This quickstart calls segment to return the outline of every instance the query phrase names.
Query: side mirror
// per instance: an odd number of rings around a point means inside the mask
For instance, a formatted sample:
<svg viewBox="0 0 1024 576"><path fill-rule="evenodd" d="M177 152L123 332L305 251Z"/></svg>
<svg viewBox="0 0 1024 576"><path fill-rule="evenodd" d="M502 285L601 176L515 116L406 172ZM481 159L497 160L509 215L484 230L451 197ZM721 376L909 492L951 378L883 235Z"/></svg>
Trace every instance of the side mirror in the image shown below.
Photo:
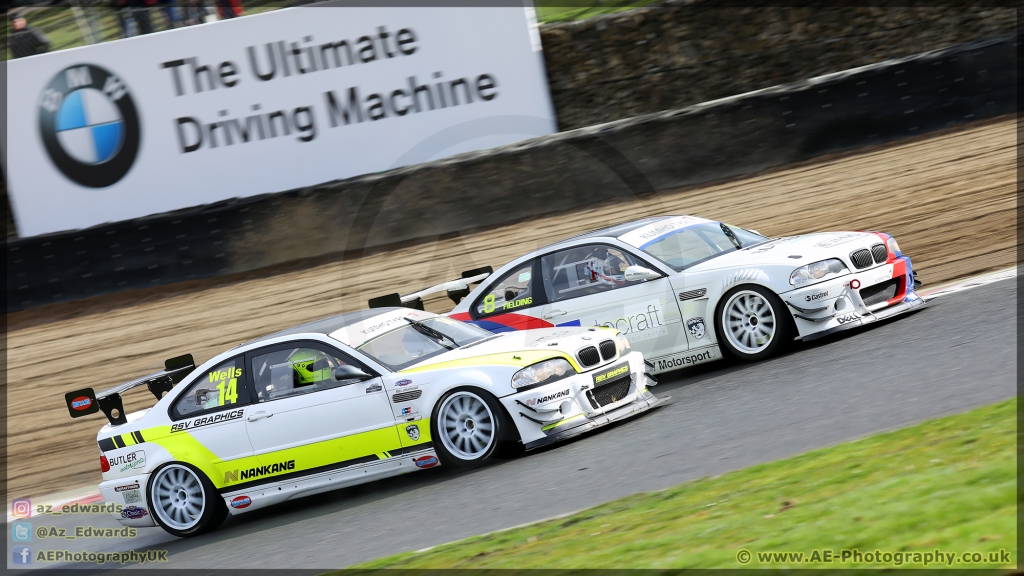
<svg viewBox="0 0 1024 576"><path fill-rule="evenodd" d="M624 272L624 277L626 281L631 281L648 280L660 278L661 274L641 266L634 265L626 268Z"/></svg>
<svg viewBox="0 0 1024 576"><path fill-rule="evenodd" d="M337 381L352 380L356 380L363 381L374 377L354 366L349 365L345 365L334 369L332 376L333 380Z"/></svg>

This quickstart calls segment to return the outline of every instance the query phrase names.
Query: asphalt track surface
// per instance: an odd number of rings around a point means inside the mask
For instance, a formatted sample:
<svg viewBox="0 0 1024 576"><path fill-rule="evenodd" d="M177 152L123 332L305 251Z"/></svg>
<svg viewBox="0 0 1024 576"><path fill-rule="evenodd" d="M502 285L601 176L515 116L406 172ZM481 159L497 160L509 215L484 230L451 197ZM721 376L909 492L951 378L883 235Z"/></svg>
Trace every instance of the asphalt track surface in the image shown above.
<svg viewBox="0 0 1024 576"><path fill-rule="evenodd" d="M138 537L101 546L45 540L32 543L39 549L129 550L169 549L171 561L160 568L337 568L404 551L419 549L580 510L639 491L650 491L890 430L931 418L962 412L1016 395L1016 281L1009 279L937 298L929 309L799 346L787 355L753 365L731 365L721 362L664 376L655 393L673 398L669 404L637 418L543 450L468 472L440 468L307 498L230 519L215 533L184 540L172 538L156 528L140 530ZM64 516L47 523L46 517L33 518L33 524L75 525L87 519ZM113 519L90 516L89 524L119 527Z"/></svg>

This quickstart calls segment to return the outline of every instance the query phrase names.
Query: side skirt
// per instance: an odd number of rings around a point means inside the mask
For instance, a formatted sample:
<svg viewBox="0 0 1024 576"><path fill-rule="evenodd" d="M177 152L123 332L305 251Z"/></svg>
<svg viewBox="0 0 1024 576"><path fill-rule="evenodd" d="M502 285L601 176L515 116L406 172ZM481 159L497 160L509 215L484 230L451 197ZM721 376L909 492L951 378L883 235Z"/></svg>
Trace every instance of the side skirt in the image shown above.
<svg viewBox="0 0 1024 576"><path fill-rule="evenodd" d="M317 494L423 469L417 465L416 460L425 456L434 458L434 464L425 467L435 467L440 465L435 451L431 448L405 453L383 460L319 472L313 471L308 474L280 481L262 484L257 487L238 489L222 492L221 496L232 515L241 514L288 500Z"/></svg>

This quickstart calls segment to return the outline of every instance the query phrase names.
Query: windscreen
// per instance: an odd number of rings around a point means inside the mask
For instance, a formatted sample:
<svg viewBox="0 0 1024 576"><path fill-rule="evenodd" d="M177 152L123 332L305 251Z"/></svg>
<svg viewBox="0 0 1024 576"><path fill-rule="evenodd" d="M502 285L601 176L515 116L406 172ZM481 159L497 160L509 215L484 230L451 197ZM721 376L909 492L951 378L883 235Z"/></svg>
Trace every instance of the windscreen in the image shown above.
<svg viewBox="0 0 1024 576"><path fill-rule="evenodd" d="M726 253L753 246L769 239L739 227L724 225L716 221L694 225L665 234L641 246L643 251L657 258L677 271L681 270Z"/></svg>
<svg viewBox="0 0 1024 576"><path fill-rule="evenodd" d="M434 337L416 326L406 323L368 341L356 349L373 358L383 365L395 371L400 370L456 348L478 341L494 334L475 326L445 317L435 317L419 321L429 328L451 338L452 340Z"/></svg>

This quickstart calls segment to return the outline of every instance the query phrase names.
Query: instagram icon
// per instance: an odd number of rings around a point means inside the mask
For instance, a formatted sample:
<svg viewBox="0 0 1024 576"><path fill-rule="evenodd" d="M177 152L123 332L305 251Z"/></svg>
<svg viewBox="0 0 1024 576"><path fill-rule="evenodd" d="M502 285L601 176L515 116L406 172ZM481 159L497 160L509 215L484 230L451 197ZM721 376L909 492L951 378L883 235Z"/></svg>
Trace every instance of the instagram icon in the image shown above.
<svg viewBox="0 0 1024 576"><path fill-rule="evenodd" d="M19 518L26 519L31 517L32 511L31 499L16 499L12 501L12 516L15 518Z"/></svg>

